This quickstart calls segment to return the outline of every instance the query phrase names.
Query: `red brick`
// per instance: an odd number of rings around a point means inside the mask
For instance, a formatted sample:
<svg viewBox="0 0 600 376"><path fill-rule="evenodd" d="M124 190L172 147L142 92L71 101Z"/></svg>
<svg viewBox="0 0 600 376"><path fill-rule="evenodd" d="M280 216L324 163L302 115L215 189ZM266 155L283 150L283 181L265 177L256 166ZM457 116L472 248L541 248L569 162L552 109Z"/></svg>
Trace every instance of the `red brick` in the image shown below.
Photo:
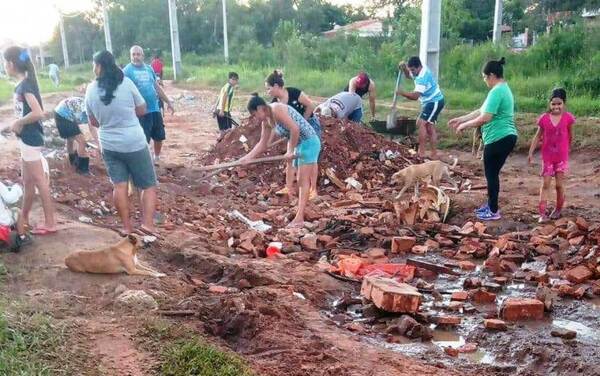
<svg viewBox="0 0 600 376"><path fill-rule="evenodd" d="M416 237L403 236L401 237L393 237L392 239L392 243L391 252L394 253L402 253L410 251L412 248L416 243Z"/></svg>
<svg viewBox="0 0 600 376"><path fill-rule="evenodd" d="M566 274L566 279L574 283L582 283L591 278L593 274L587 267L583 265L580 265L576 267L567 271Z"/></svg>
<svg viewBox="0 0 600 376"><path fill-rule="evenodd" d="M458 292L453 292L451 298L452 301L467 301L469 296L468 292L466 291L456 291Z"/></svg>
<svg viewBox="0 0 600 376"><path fill-rule="evenodd" d="M431 239L429 239L423 244L428 247L430 248L428 249L439 249L440 245L439 243Z"/></svg>
<svg viewBox="0 0 600 376"><path fill-rule="evenodd" d="M477 343L466 343L457 349L461 353L472 353L477 351Z"/></svg>
<svg viewBox="0 0 600 376"><path fill-rule="evenodd" d="M507 283L508 279L505 277L494 277L493 279L495 283L500 284L498 285L503 285Z"/></svg>
<svg viewBox="0 0 600 376"><path fill-rule="evenodd" d="M458 349L450 347L445 347L444 350L445 353L450 356L454 357L458 357L459 353Z"/></svg>
<svg viewBox="0 0 600 376"><path fill-rule="evenodd" d="M303 248L305 248L309 250L318 250L317 240L317 236L312 233L311 233L304 235L300 242Z"/></svg>
<svg viewBox="0 0 600 376"><path fill-rule="evenodd" d="M421 302L422 296L417 289L410 285L398 282L392 279L381 277L373 276L364 278L361 289L361 295L367 299L373 301L374 305L383 310L389 312L412 313L417 312Z"/></svg>
<svg viewBox="0 0 600 376"><path fill-rule="evenodd" d="M429 251L429 247L426 245L416 245L412 247L411 252L417 254L424 254L428 252Z"/></svg>
<svg viewBox="0 0 600 376"><path fill-rule="evenodd" d="M430 318L431 322L432 322L439 325L452 325L452 326L460 324L462 320L461 317L453 316L435 316Z"/></svg>
<svg viewBox="0 0 600 376"><path fill-rule="evenodd" d="M505 301L501 309L501 317L506 320L512 321L529 320L538 320L544 318L544 303L536 299L529 299L507 298Z"/></svg>
<svg viewBox="0 0 600 376"><path fill-rule="evenodd" d="M476 269L476 265L473 263L469 261L461 261L458 263L461 270L471 271Z"/></svg>
<svg viewBox="0 0 600 376"><path fill-rule="evenodd" d="M484 321L484 325L486 329L503 331L507 330L507 325L504 321L497 319L485 319Z"/></svg>
<svg viewBox="0 0 600 376"><path fill-rule="evenodd" d="M472 300L476 303L483 304L495 303L496 299L496 294L480 289L476 289L478 290L473 290L469 292L469 296L471 300Z"/></svg>

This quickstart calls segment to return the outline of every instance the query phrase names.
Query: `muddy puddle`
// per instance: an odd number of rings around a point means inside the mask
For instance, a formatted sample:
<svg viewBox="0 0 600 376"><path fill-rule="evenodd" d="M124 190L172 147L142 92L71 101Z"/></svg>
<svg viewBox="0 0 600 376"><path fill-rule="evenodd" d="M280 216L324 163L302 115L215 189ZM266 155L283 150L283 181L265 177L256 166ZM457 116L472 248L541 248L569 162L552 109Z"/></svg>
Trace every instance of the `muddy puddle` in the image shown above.
<svg viewBox="0 0 600 376"><path fill-rule="evenodd" d="M434 359L447 366L458 364L479 367L493 373L523 375L596 375L600 373L593 365L600 361L600 353L596 350L600 340L600 298L577 300L566 298L556 298L552 312L546 312L543 320L509 323L507 331L489 331L484 328L483 319L498 317L498 309L506 298L536 298L537 283L514 279L502 285L495 282L492 275L483 270L483 260L469 260L477 266L472 272L461 271L461 276L442 274L436 276L416 277L416 284L423 296L420 311L412 317L429 329L429 339L418 338L414 339L392 333L391 329L401 315L395 315L378 310L360 296L360 285L356 284L356 293L351 296L341 296L333 301L327 315L339 325L354 331L366 341L403 354L423 359ZM496 303L479 304L471 302L452 302L451 297L453 292L469 290L466 280L479 279L487 290L496 294ZM427 316L449 316L461 318L458 325L447 325L427 323ZM450 265L454 262L433 253L430 257L409 257L438 265ZM570 340L554 337L550 333L559 329L576 332L576 337ZM521 270L545 271L545 264L537 262L522 263ZM396 258L393 262L406 263L406 258ZM458 354L449 355L452 351L445 348L458 349Z"/></svg>

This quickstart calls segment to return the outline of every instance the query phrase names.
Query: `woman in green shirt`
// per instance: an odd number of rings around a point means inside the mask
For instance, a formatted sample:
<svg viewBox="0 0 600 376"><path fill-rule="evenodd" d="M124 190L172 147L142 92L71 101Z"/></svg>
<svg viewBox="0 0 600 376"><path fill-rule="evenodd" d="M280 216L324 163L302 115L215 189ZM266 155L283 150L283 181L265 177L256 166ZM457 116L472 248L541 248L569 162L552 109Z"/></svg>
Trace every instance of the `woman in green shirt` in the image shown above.
<svg viewBox="0 0 600 376"><path fill-rule="evenodd" d="M481 127L482 136L484 145L484 169L487 182L488 203L476 210L477 217L481 220L497 220L501 218L498 206L498 198L500 187L499 174L508 156L512 151L516 143L518 135L514 120L514 97L508 85L503 76L503 66L506 60L502 58L498 60L492 60L487 62L483 69L483 79L490 90L481 108L461 117L451 119L448 124L459 133L465 129Z"/></svg>

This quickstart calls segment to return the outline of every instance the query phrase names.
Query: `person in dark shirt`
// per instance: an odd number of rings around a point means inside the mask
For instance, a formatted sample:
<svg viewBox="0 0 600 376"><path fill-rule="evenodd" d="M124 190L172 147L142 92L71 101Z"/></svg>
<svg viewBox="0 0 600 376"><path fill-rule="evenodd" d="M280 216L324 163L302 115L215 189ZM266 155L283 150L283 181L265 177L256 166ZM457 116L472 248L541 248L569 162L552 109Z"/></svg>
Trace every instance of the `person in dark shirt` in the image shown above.
<svg viewBox="0 0 600 376"><path fill-rule="evenodd" d="M267 94L273 98L273 103L278 102L286 104L290 106L306 119L320 139L321 131L320 123L314 112L316 106L306 94L300 89L292 87L285 87L282 71L275 70L265 79L265 86ZM311 173L310 184L310 191L309 198L313 200L317 195L318 169L315 164L314 169ZM282 194L289 193L285 187L277 193Z"/></svg>
<svg viewBox="0 0 600 376"><path fill-rule="evenodd" d="M42 155L41 150L44 144L43 131L41 120L45 117L34 66L26 49L16 46L7 48L4 52L4 68L8 75L18 81L15 91L14 100L16 114L18 118L12 125L12 130L20 140L24 193L22 207L17 223L17 228L20 235L25 237L26 229L29 225L29 216L37 189L42 202L45 219L44 225L35 228L30 232L35 235L46 235L56 232L55 212L50 191L49 177L44 166L45 160Z"/></svg>

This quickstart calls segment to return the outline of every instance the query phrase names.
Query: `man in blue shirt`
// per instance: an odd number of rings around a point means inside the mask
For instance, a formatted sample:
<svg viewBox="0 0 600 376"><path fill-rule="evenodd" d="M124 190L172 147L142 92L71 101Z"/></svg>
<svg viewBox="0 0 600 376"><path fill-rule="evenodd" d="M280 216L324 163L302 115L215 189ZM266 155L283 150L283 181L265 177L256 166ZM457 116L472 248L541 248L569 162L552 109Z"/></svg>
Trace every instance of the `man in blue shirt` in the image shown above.
<svg viewBox="0 0 600 376"><path fill-rule="evenodd" d="M435 127L439 115L444 106L444 97L439 87L437 82L429 68L422 65L418 56L414 56L409 59L406 65L403 61L399 65L400 69L408 79L413 79L415 83L415 88L413 92L404 92L401 88L398 92L399 95L411 100L419 100L421 103L421 112L417 121L417 125L419 129L419 140L418 153L419 157L425 157L425 145L428 140L432 148L431 159L437 159L437 152L436 148L437 140L437 135Z"/></svg>
<svg viewBox="0 0 600 376"><path fill-rule="evenodd" d="M132 80L140 92L147 105L147 110L146 114L139 118L142 127L146 136L147 142L154 141L154 159L156 166L159 163L162 144L166 137L163 120L158 101L159 97L167 104L167 108L174 114L174 109L171 100L167 97L159 83L152 67L144 63L144 53L142 48L136 45L130 48L130 56L131 62L123 70L126 77Z"/></svg>

